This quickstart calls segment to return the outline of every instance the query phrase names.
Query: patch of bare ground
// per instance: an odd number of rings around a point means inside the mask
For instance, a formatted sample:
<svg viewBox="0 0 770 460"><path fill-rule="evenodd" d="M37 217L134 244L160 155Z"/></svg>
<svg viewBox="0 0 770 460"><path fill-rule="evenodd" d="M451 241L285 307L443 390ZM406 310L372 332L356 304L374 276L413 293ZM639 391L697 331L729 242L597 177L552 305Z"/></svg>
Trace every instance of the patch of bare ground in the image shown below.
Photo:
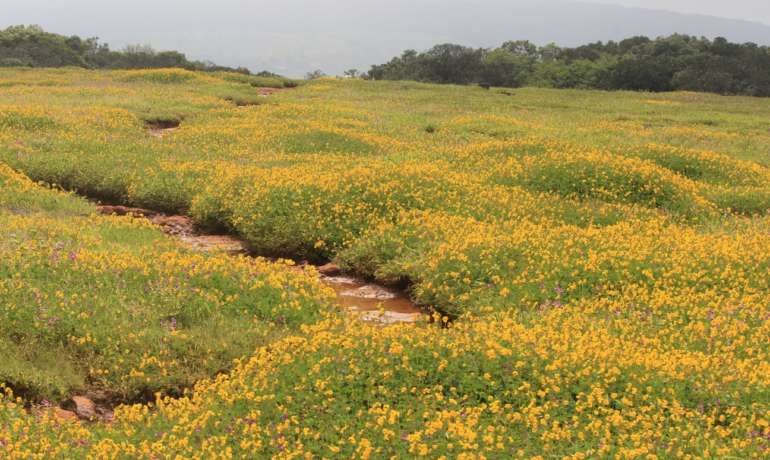
<svg viewBox="0 0 770 460"><path fill-rule="evenodd" d="M166 135L174 131L179 128L148 128L148 132L150 136L157 138L162 138Z"/></svg>
<svg viewBox="0 0 770 460"><path fill-rule="evenodd" d="M284 91L285 91L289 88L277 88L261 87L263 88L258 88L257 91L258 95L263 96L269 96L276 93Z"/></svg>
<svg viewBox="0 0 770 460"><path fill-rule="evenodd" d="M161 138L179 128L181 124L181 120L175 119L162 119L145 120L145 126L149 135L157 138Z"/></svg>
<svg viewBox="0 0 770 460"><path fill-rule="evenodd" d="M59 420L65 422L70 422L81 421L93 423L111 423L114 417L114 413L113 409L121 403L115 398L110 397L104 392L94 390L84 394L73 396L57 405L53 405L49 401L45 400L31 407L29 411L33 414L41 415L45 413L49 413Z"/></svg>
<svg viewBox="0 0 770 460"><path fill-rule="evenodd" d="M189 248L197 251L210 252L220 251L232 254L244 254L248 253L247 245L241 240L230 235L220 235L202 234L198 232L191 218L181 215L169 215L159 212L141 208L109 205L99 205L97 209L99 213L107 215L129 216L145 218L159 227L165 233L176 237Z"/></svg>

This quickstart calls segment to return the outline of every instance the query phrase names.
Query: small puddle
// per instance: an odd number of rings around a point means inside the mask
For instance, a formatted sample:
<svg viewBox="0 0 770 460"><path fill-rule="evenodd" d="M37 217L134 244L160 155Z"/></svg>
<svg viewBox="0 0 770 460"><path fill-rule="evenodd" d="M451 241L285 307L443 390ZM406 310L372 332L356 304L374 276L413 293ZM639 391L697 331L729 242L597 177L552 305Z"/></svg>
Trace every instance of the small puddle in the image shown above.
<svg viewBox="0 0 770 460"><path fill-rule="evenodd" d="M358 316L363 320L388 324L418 321L423 315L422 310L417 307L406 294L400 291L384 287L376 284L368 283L360 279L343 275L329 276L323 274L319 276L320 281L334 289L337 294L337 304L347 311Z"/></svg>
<svg viewBox="0 0 770 460"><path fill-rule="evenodd" d="M344 310L362 320L386 325L391 324L417 322L425 316L423 311L402 291L386 287L344 274L334 265L328 264L318 268L318 279L337 293L337 304ZM119 206L99 205L97 208L100 214L110 215L144 217L161 228L164 232L177 238L191 250L207 252L223 252L234 255L241 254L249 254L248 246L240 239L229 235L208 235L198 233L191 218L179 215L168 215L147 209ZM297 269L304 270L305 266L299 265Z"/></svg>

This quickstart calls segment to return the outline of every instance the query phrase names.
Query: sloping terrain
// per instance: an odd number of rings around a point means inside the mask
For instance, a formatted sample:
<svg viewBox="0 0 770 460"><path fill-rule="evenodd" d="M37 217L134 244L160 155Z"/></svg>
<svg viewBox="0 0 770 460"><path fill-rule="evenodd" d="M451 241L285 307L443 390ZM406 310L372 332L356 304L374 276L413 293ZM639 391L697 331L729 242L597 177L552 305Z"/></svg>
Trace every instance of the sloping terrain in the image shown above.
<svg viewBox="0 0 770 460"><path fill-rule="evenodd" d="M522 89L516 92L402 83L322 80L266 96L225 76L176 71L91 72L67 69L46 71L7 70L0 73L0 316L0 378L9 393L0 404L0 452L12 457L278 457L574 457L763 457L770 433L770 289L769 284L770 135L766 100L683 93L661 95ZM410 289L414 301L433 312L434 322L382 327L337 314L329 291L307 274L262 259L191 252L142 219L98 216L90 202L32 181L42 181L102 201L190 215L199 227L238 234L256 254L337 263L346 271ZM111 422L66 421L48 406L79 392L99 390L113 395L115 402L141 402L117 407ZM159 121L179 125L157 136Z"/></svg>

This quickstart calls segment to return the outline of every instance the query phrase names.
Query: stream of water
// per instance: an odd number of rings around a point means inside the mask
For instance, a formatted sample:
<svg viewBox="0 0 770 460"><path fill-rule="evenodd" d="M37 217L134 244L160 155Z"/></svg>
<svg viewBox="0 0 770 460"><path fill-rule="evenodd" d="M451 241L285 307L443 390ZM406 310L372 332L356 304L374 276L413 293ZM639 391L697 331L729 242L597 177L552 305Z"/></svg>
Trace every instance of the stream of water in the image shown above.
<svg viewBox="0 0 770 460"><path fill-rule="evenodd" d="M362 320L376 322L382 324L389 324L419 321L425 313L413 302L405 292L340 273L332 274L319 274L319 280L333 289L337 293L336 301L340 308L349 313L357 316ZM164 232L177 238L186 246L192 250L208 252L223 252L235 255L240 254L250 254L244 241L230 235L200 234L196 229L192 220L186 216L165 214L145 209L116 206L100 205L97 209L101 214L130 215L146 218L161 228ZM297 269L305 269L300 265Z"/></svg>

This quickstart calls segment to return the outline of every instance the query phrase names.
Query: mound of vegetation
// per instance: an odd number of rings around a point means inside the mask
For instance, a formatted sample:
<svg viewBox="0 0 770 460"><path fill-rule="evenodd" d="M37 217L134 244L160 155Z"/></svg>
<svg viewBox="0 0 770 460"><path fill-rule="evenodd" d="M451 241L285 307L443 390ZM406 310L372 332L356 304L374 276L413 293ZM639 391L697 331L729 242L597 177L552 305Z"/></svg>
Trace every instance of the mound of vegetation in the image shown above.
<svg viewBox="0 0 770 460"><path fill-rule="evenodd" d="M681 35L652 39L645 37L634 37L618 42L599 42L572 48L560 48L553 44L539 47L527 41L509 41L494 49L477 49L454 44L440 44L424 52L409 50L385 64L372 66L367 77L378 80L413 80L438 83L471 84L506 87L535 86L557 88L592 88L614 90L668 91L682 90L770 97L770 48L751 43L741 44L730 43L722 37L712 40Z"/></svg>
<svg viewBox="0 0 770 460"><path fill-rule="evenodd" d="M518 183L530 189L554 193L570 198L586 199L590 198L612 203L635 204L652 208L663 208L675 213L687 215L695 215L707 212L709 207L706 201L698 197L696 186L691 182L649 162L595 152L575 152L565 156L559 153L524 157L521 161L517 161L506 168L511 170L510 174L502 174L500 181Z"/></svg>

